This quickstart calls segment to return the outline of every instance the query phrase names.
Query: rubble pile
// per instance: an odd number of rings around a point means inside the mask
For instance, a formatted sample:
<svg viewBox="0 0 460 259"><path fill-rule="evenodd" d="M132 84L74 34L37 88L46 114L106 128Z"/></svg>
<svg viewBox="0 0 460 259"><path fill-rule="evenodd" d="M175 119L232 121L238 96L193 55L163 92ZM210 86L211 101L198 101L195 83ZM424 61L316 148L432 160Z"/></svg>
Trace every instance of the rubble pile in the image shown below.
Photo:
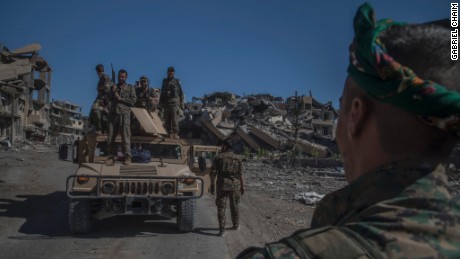
<svg viewBox="0 0 460 259"><path fill-rule="evenodd" d="M244 166L246 185L249 190L254 190L266 192L273 198L300 202L309 205L314 205L319 201L327 194L343 187L347 184L345 178L342 168L323 168L323 169L311 167L287 168L278 160L274 161L265 159L261 160L249 160L244 162Z"/></svg>
<svg viewBox="0 0 460 259"><path fill-rule="evenodd" d="M181 135L195 143L214 145L222 141L230 141L235 152L242 153L258 153L268 151L277 151L282 152L293 151L301 155L317 158L328 157L338 152L335 142L335 122L339 113L333 108L331 102L324 104L320 103L310 96L295 96L289 97L286 102L282 97L274 97L268 94L260 94L241 97L229 92L217 92L200 98L194 97L184 113L184 117L180 123Z"/></svg>
<svg viewBox="0 0 460 259"><path fill-rule="evenodd" d="M35 150L33 151L41 153L44 152L53 152L55 151L55 147L51 146L53 145L43 143L39 141L32 141L26 140L16 141L16 143L12 144L11 143L8 139L2 139L4 140L0 140L0 152L21 152L31 150Z"/></svg>
<svg viewBox="0 0 460 259"><path fill-rule="evenodd" d="M264 159L249 159L244 162L244 169L247 189L266 193L272 198L298 202L303 204L312 206L317 204L325 195L341 188L347 185L343 168L341 167L326 167L322 168L299 165L295 168L285 166L285 159L274 160ZM460 169L455 168L453 164L447 165L448 186L451 193L460 201Z"/></svg>

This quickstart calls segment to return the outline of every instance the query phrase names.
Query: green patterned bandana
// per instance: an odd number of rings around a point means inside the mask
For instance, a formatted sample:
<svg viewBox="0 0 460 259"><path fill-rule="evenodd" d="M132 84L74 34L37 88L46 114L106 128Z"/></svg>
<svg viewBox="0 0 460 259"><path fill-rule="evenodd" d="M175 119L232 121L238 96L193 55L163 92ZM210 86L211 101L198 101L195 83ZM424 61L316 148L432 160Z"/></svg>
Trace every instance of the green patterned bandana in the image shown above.
<svg viewBox="0 0 460 259"><path fill-rule="evenodd" d="M460 93L448 90L443 86L431 81L421 79L409 68L403 66L397 62L388 54L384 45L380 39L380 33L392 26L401 26L405 24L386 19L375 21L374 11L370 4L366 3L360 6L354 19L355 38L350 47L350 64L348 68L348 73L353 79L367 94L376 99L403 109L415 115L428 125L437 127L460 136Z"/></svg>

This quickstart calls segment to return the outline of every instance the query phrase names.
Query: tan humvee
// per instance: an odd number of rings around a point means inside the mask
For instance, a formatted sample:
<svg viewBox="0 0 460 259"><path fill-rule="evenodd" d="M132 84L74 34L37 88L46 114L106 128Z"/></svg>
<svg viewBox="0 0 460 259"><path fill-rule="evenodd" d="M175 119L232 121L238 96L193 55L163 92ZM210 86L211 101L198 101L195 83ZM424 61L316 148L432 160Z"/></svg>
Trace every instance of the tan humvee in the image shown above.
<svg viewBox="0 0 460 259"><path fill-rule="evenodd" d="M112 165L106 165L108 147L107 136L101 135L88 135L78 142L78 154L76 158L79 166L75 174L67 178L67 194L70 198L69 215L69 226L72 233L86 233L90 231L95 220L118 215L134 214L141 215L158 215L169 218L177 217L177 225L180 231L190 232L194 229L195 207L196 199L202 196L206 186L210 185L203 179L209 179L207 169L212 163L200 158L200 167L193 167L194 163L189 163L193 148L186 140L166 137L158 132L164 132L162 126L153 115L149 118L153 119L156 125L155 134L131 137L131 143L133 156L131 165L125 165L120 162L116 162ZM141 112L136 108L132 108L135 115L144 129L150 126L142 124L149 120L139 115ZM118 135L116 142L121 143ZM202 149L207 146L201 146L197 150Z"/></svg>

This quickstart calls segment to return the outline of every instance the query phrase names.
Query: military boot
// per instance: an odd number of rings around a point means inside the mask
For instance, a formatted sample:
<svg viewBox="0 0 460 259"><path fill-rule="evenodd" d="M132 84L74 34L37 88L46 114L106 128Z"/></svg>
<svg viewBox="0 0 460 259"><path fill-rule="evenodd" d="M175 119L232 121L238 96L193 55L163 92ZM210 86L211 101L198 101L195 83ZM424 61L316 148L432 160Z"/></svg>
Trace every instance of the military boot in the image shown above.
<svg viewBox="0 0 460 259"><path fill-rule="evenodd" d="M239 225L232 225L234 226L229 229L234 230L238 231L240 227Z"/></svg>

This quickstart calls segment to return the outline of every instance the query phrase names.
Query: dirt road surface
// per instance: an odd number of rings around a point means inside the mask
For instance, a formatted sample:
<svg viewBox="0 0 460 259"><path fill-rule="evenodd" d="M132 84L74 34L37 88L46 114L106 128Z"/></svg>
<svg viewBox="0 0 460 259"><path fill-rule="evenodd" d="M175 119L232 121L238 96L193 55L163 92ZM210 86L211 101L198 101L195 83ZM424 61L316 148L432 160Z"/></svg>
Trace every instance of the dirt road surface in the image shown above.
<svg viewBox="0 0 460 259"><path fill-rule="evenodd" d="M218 227L214 197L207 195L197 201L196 229L190 233L181 233L176 229L175 220L156 219L152 217L140 216L119 216L98 221L93 232L86 235L72 235L68 228L68 199L65 192L65 179L75 171L77 166L67 161L60 161L55 149L43 147L38 149L16 152L0 152L0 250L3 258L232 258L248 246L259 246L287 235L300 228L308 227L313 209L298 202L278 197L275 193L265 190L254 177L260 177L259 167L257 163L248 168L247 190L240 205L241 227L239 231L227 231L225 238L217 237Z"/></svg>

